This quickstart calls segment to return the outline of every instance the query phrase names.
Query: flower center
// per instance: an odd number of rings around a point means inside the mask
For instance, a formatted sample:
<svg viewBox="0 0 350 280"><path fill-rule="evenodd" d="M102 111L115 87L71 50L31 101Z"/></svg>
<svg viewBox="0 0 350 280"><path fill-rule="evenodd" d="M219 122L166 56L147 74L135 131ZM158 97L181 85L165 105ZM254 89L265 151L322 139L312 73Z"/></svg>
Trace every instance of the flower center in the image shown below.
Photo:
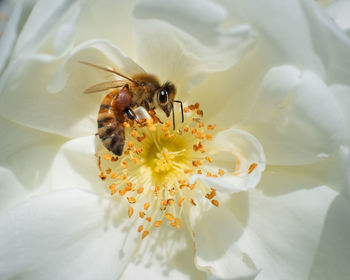
<svg viewBox="0 0 350 280"><path fill-rule="evenodd" d="M216 195L216 190L202 184L189 184L190 176L196 174L205 174L212 177L222 176L224 172L220 170L209 171L208 165L213 161L207 154L205 143L212 140L210 132L215 129L215 125L205 126L202 120L203 113L199 108L199 103L183 108L186 116L185 123L176 123L176 131L172 130L170 120L165 124L160 123L157 117L153 114L153 119L148 119L140 124L129 121L124 123L126 138L123 155L119 157L113 155L103 147L97 152L100 177L107 185L111 196L116 194L127 199L129 204L128 209L129 218L137 216L141 221L138 230L141 234L142 239L146 237L152 228L160 227L163 223L167 223L171 226L178 229L182 228L182 217L184 212L197 205L196 201L204 197L217 207L220 203L214 199Z"/></svg>

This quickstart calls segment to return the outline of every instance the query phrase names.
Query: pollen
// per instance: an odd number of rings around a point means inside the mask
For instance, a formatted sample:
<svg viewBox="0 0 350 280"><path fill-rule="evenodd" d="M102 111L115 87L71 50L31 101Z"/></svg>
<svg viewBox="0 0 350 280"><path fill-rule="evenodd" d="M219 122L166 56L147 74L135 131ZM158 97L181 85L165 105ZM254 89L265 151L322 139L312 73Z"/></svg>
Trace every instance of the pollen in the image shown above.
<svg viewBox="0 0 350 280"><path fill-rule="evenodd" d="M204 114L198 103L184 107L184 123L181 122L181 117L176 117L175 130L171 129L173 124L171 120L160 120L154 112L150 111L151 119L135 121L125 121L123 125L125 132L125 144L123 148L123 153L120 157L115 156L105 149L98 152L98 166L101 179L106 182L109 195L115 195L116 199L125 199L128 205L126 211L129 218L136 223L135 231L140 232L140 239L146 238L151 232L163 227L168 226L179 230L183 228L183 224L190 206L195 206L202 201L208 202L213 207L219 207L219 202L216 195L216 190L201 183L189 184L192 174L205 174L210 177L224 176L225 172L220 169L207 168L214 161L207 153L209 141L213 141L213 131L217 125L213 124L206 125L202 118ZM257 167L252 164L249 168L250 173Z"/></svg>

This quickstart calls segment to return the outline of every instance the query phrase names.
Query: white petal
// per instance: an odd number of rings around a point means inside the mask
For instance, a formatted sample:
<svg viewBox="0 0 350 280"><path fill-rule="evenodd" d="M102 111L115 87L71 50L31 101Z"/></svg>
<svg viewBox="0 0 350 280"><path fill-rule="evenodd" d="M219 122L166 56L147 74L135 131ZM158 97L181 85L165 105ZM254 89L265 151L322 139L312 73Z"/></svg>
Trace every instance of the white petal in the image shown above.
<svg viewBox="0 0 350 280"><path fill-rule="evenodd" d="M6 25L4 32L0 35L0 47L1 51L0 60L0 74L6 64L9 57L13 49L13 47L17 39L18 32L20 31L21 20L24 20L26 16L26 8L30 11L29 3L25 3L25 1L18 1L12 11L9 21ZM4 12L2 9L2 14Z"/></svg>
<svg viewBox="0 0 350 280"><path fill-rule="evenodd" d="M249 256L261 271L256 279L307 279L313 264L315 254L318 248L321 235L329 208L337 196L336 192L324 186L318 187L314 177L310 178L304 175L294 176L293 171L289 172L289 177L272 171L268 177L264 177L261 187L263 191L252 190L249 195L249 199L242 204L242 200L231 200L231 206L234 213L240 214L242 208L248 211L243 215L239 215L241 223L245 224L245 229L237 245ZM345 245L348 241L344 239L335 241L336 243ZM271 188L265 191L265 187ZM307 186L307 190L301 188ZM329 266L326 262L322 264ZM348 228L343 231L348 232ZM334 259L335 263L339 259Z"/></svg>
<svg viewBox="0 0 350 280"><path fill-rule="evenodd" d="M76 137L94 134L97 128L96 121L98 109L101 101L101 96L92 94L88 95L82 93L86 88L99 82L107 81L106 73L77 62L82 60L100 64L114 66L114 62L127 73L135 71L143 71L134 62L106 41L94 40L80 45L75 48L63 59L40 55L14 60L1 77L0 86L0 110L2 115L9 119L30 127L70 137ZM50 93L48 89L49 83L51 90L60 91L56 94Z"/></svg>
<svg viewBox="0 0 350 280"><path fill-rule="evenodd" d="M350 272L349 264L350 254L350 244L349 240L350 232L350 211L349 202L340 196L338 196L332 203L329 208L325 220L317 252L314 258L312 268L310 272L310 280L325 280L333 278L334 279L348 279Z"/></svg>
<svg viewBox="0 0 350 280"><path fill-rule="evenodd" d="M46 40L53 28L64 16L72 7L77 4L77 1L73 1L63 0L52 2L42 0L37 2L30 15L17 41L14 52L14 56L29 54L36 51L41 45L44 40Z"/></svg>
<svg viewBox="0 0 350 280"><path fill-rule="evenodd" d="M323 79L327 78L328 82L349 84L349 78L350 60L344 59L350 55L350 41L346 36L314 1L301 1L287 0L282 3L278 0L268 0L258 4L253 0L247 0L231 1L228 0L219 2L229 10L229 18L234 22L249 22L253 28L255 28L260 36L262 55L269 57L271 66L280 64L291 63L302 69L309 69L314 72Z"/></svg>
<svg viewBox="0 0 350 280"><path fill-rule="evenodd" d="M197 1L186 1L140 1L135 8L135 26L138 61L147 71L156 74L162 81L170 80L176 84L180 94L199 83L204 78L206 73L225 70L237 62L243 55L254 40L249 26L239 26L224 33L219 27L225 16L225 10L216 4L206 1Z"/></svg>
<svg viewBox="0 0 350 280"><path fill-rule="evenodd" d="M335 1L327 1L330 3L324 7L326 11L332 18L337 24L340 28L347 32L349 36L350 34L350 20L348 14L349 16L350 10L350 2L346 0L337 0Z"/></svg>
<svg viewBox="0 0 350 280"><path fill-rule="evenodd" d="M342 140L344 127L344 121L342 111L339 105L329 89L320 78L310 71L301 71L294 67L290 66L279 66L271 69L266 75L262 83L258 99L248 118L243 125L244 128L258 138L264 148L267 158L268 163L274 165L284 165L305 164L315 162L322 158L327 157L338 147Z"/></svg>
<svg viewBox="0 0 350 280"><path fill-rule="evenodd" d="M151 231L147 238L143 240L138 251L129 263L121 278L123 280L143 278L141 279L162 279L166 280L175 279L205 279L205 274L197 269L194 264L194 259L193 240L190 232L185 229L179 230L171 228L167 226L163 226Z"/></svg>
<svg viewBox="0 0 350 280"><path fill-rule="evenodd" d="M130 225L130 219L125 219L125 215L114 215L113 210L110 216L106 216L106 203L97 196L74 190L51 193L33 198L11 210L0 218L0 241L2 249L0 253L0 273L1 279L23 278L28 279L116 279L123 270L131 255L134 251L139 240L135 240L137 230Z"/></svg>
<svg viewBox="0 0 350 280"><path fill-rule="evenodd" d="M13 205L19 201L24 197L25 197L29 190L27 189L22 185L20 183L11 171L7 168L0 166L0 214L1 214L9 207Z"/></svg>
<svg viewBox="0 0 350 280"><path fill-rule="evenodd" d="M196 253L195 262L198 268L220 279L253 279L258 272L254 264L246 262L244 254L236 244L242 233L242 227L232 214L223 204L217 208L213 209L212 207L207 211L198 207L190 211L190 220L196 248Z"/></svg>
<svg viewBox="0 0 350 280"><path fill-rule="evenodd" d="M87 41L93 40L97 38L107 40L119 48L130 57L135 58L135 48L132 19L133 21L133 14L132 16L135 1L124 1L118 0L114 1L104 0L99 1L87 0L80 6L81 11L76 29L75 39L76 45L80 44Z"/></svg>
<svg viewBox="0 0 350 280"><path fill-rule="evenodd" d="M30 147L48 144L51 143L58 142L64 139L54 135L50 134L28 128L6 120L0 117L0 131L5 132L1 135L0 142L0 163L8 163L11 157L13 157L16 153L18 154L24 150ZM25 160L24 156L22 156L22 160Z"/></svg>
<svg viewBox="0 0 350 280"><path fill-rule="evenodd" d="M345 85L335 84L330 87L330 89L335 96L341 108L344 115L345 127L345 136L344 140L347 145L350 145L350 109L349 111L350 105L350 87Z"/></svg>
<svg viewBox="0 0 350 280"><path fill-rule="evenodd" d="M255 187L260 181L261 175L265 168L265 157L263 149L258 140L248 133L238 129L232 128L227 130L222 131L216 135L209 151L209 154L213 160L212 166L207 166L208 170L213 168L217 169L220 168L225 171L225 175L217 177L208 177L204 175L193 175L190 179L190 184L192 184L198 179L218 190L230 193L234 193L247 190Z"/></svg>
<svg viewBox="0 0 350 280"><path fill-rule="evenodd" d="M63 144L57 152L48 172L48 181L52 189L76 188L90 191L99 192L103 194L105 190L105 186L102 182L99 176L99 172L97 164L97 159L95 155L95 136L86 136L88 137L76 138Z"/></svg>
<svg viewBox="0 0 350 280"><path fill-rule="evenodd" d="M72 12L72 13L59 28L56 35L53 48L54 50L54 55L56 56L60 56L66 51L73 45L74 37L76 29L78 18L80 14L81 10L80 7L76 7Z"/></svg>

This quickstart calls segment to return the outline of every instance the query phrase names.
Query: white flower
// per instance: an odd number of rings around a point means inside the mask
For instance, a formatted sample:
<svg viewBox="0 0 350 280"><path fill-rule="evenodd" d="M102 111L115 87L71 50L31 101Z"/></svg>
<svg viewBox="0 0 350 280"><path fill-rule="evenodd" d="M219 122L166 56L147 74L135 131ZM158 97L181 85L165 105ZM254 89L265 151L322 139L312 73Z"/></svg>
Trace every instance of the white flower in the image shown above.
<svg viewBox="0 0 350 280"><path fill-rule="evenodd" d="M350 206L344 194L349 186L349 63L349 40L313 1L300 1L223 1L218 4L205 0L182 1L38 1L28 17L29 2L19 2L0 42L4 47L0 61L3 68L0 80L0 125L2 133L0 149L0 279L130 279L138 276L147 279L347 279L349 273L350 237ZM185 123L181 124L181 115L176 108L176 132L166 123L136 129L126 128L128 152L115 162L94 135L97 129L96 120L101 98L98 94L87 95L82 92L91 85L111 79L106 73L79 63L84 61L118 68L123 74L130 75L144 70L176 85L179 99L186 104Z"/></svg>

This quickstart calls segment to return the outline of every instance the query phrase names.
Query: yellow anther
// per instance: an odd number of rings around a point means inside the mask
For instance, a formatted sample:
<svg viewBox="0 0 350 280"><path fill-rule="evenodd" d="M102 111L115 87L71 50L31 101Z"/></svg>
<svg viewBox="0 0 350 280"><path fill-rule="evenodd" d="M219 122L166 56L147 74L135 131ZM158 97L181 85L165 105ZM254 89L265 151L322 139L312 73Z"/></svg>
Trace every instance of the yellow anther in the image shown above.
<svg viewBox="0 0 350 280"><path fill-rule="evenodd" d="M184 126L184 131L187 132L189 131L189 126L187 125Z"/></svg>
<svg viewBox="0 0 350 280"><path fill-rule="evenodd" d="M175 202L174 199L168 199L167 202L168 205L170 206L174 205Z"/></svg>
<svg viewBox="0 0 350 280"><path fill-rule="evenodd" d="M145 188L141 187L137 189L137 193L140 194L145 190L143 189Z"/></svg>
<svg viewBox="0 0 350 280"><path fill-rule="evenodd" d="M190 201L193 206L196 206L197 205L193 199L191 197Z"/></svg>
<svg viewBox="0 0 350 280"><path fill-rule="evenodd" d="M142 218L144 218L145 217L145 213L142 211L139 212L139 217Z"/></svg>
<svg viewBox="0 0 350 280"><path fill-rule="evenodd" d="M110 175L112 179L114 179L118 178L119 175L117 173L113 173Z"/></svg>
<svg viewBox="0 0 350 280"><path fill-rule="evenodd" d="M213 140L213 136L210 134L205 134L205 136L207 140L212 141Z"/></svg>
<svg viewBox="0 0 350 280"><path fill-rule="evenodd" d="M175 189L170 189L169 192L170 195L174 196L176 194Z"/></svg>
<svg viewBox="0 0 350 280"><path fill-rule="evenodd" d="M136 137L137 135L137 130L135 129L133 129L131 133L131 136Z"/></svg>
<svg viewBox="0 0 350 280"><path fill-rule="evenodd" d="M143 225L140 225L138 228L138 232L141 232L143 229Z"/></svg>
<svg viewBox="0 0 350 280"><path fill-rule="evenodd" d="M132 158L133 161L135 165L138 165L140 161L139 158Z"/></svg>
<svg viewBox="0 0 350 280"><path fill-rule="evenodd" d="M150 203L146 202L144 205L144 209L147 210L149 209L150 205Z"/></svg>
<svg viewBox="0 0 350 280"><path fill-rule="evenodd" d="M113 195L116 191L116 184L112 184L109 186L110 192L110 194Z"/></svg>
<svg viewBox="0 0 350 280"><path fill-rule="evenodd" d="M107 177L102 171L99 175L100 179L102 180L106 180Z"/></svg>
<svg viewBox="0 0 350 280"><path fill-rule="evenodd" d="M211 162L213 161L210 156L207 156L206 159L209 163L213 163Z"/></svg>
<svg viewBox="0 0 350 280"><path fill-rule="evenodd" d="M112 162L114 162L118 160L118 157L114 157L114 155L111 159Z"/></svg>
<svg viewBox="0 0 350 280"><path fill-rule="evenodd" d="M126 169L128 167L128 163L124 160L125 161L122 161L121 165L123 169Z"/></svg>
<svg viewBox="0 0 350 280"><path fill-rule="evenodd" d="M131 141L128 142L128 147L130 148L134 147L134 143Z"/></svg>
<svg viewBox="0 0 350 280"><path fill-rule="evenodd" d="M155 220L154 227L160 227L162 225L162 221L161 220L157 220L156 222Z"/></svg>
<svg viewBox="0 0 350 280"><path fill-rule="evenodd" d="M107 160L111 160L112 159L112 155L111 155L107 153L106 152L103 156L104 159Z"/></svg>
<svg viewBox="0 0 350 280"><path fill-rule="evenodd" d="M257 163L253 163L249 166L248 173L249 174L251 174L255 168L256 168L258 164Z"/></svg>
<svg viewBox="0 0 350 280"><path fill-rule="evenodd" d="M123 122L124 129L125 128L129 128L130 126L131 125L127 122Z"/></svg>
<svg viewBox="0 0 350 280"><path fill-rule="evenodd" d="M151 222L151 217L148 217L144 220L148 220L146 221Z"/></svg>
<svg viewBox="0 0 350 280"><path fill-rule="evenodd" d="M181 197L178 202L178 206L181 207L182 207L182 204L185 199L184 197Z"/></svg>
<svg viewBox="0 0 350 280"><path fill-rule="evenodd" d="M220 206L219 205L219 202L216 200L212 200L211 203L216 207Z"/></svg>
<svg viewBox="0 0 350 280"><path fill-rule="evenodd" d="M137 154L141 154L143 150L141 149L143 148L136 148L135 151Z"/></svg>
<svg viewBox="0 0 350 280"><path fill-rule="evenodd" d="M128 216L131 217L133 215L134 211L134 209L133 208L129 206L128 209Z"/></svg>
<svg viewBox="0 0 350 280"><path fill-rule="evenodd" d="M124 196L126 193L126 191L124 190L119 190L119 194L120 196Z"/></svg>
<svg viewBox="0 0 350 280"><path fill-rule="evenodd" d="M127 197L129 203L133 204L136 203L136 199L133 197Z"/></svg>
<svg viewBox="0 0 350 280"><path fill-rule="evenodd" d="M207 128L209 130L214 130L216 126L215 124L213 125L208 125Z"/></svg>
<svg viewBox="0 0 350 280"><path fill-rule="evenodd" d="M149 231L145 230L142 234L142 239L144 239L149 233Z"/></svg>
<svg viewBox="0 0 350 280"><path fill-rule="evenodd" d="M212 188L211 187L211 192L205 195L206 198L210 200L214 197L216 196L216 190Z"/></svg>
<svg viewBox="0 0 350 280"><path fill-rule="evenodd" d="M172 222L174 219L174 215L168 212L165 214L165 218L169 221Z"/></svg>
<svg viewBox="0 0 350 280"><path fill-rule="evenodd" d="M184 169L184 173L187 174L193 172L192 169Z"/></svg>
<svg viewBox="0 0 350 280"><path fill-rule="evenodd" d="M220 169L219 170L218 172L220 176L223 176L225 174L224 170Z"/></svg>

